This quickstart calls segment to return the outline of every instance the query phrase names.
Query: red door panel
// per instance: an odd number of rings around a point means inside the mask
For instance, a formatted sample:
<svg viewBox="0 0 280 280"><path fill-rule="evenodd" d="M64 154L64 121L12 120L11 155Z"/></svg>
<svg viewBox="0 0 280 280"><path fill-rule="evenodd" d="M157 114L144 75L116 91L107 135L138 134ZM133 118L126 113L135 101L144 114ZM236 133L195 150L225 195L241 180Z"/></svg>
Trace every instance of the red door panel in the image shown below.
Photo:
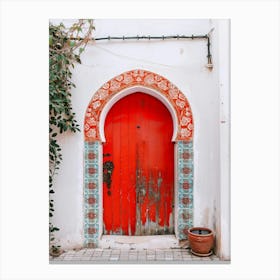
<svg viewBox="0 0 280 280"><path fill-rule="evenodd" d="M157 99L149 95L141 93L134 93L118 101L110 110L105 121L105 132L106 142L103 147L103 214L104 234L141 235L166 234L173 233L174 229L173 220L174 164L174 147L171 141L173 126L171 115L165 106Z"/></svg>

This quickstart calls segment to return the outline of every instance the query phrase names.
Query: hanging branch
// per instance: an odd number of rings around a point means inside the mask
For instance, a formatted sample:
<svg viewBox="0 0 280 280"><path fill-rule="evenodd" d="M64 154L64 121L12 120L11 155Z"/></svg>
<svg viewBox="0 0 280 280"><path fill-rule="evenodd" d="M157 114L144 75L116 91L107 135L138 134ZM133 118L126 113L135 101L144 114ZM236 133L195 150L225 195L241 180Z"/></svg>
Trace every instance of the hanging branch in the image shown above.
<svg viewBox="0 0 280 280"><path fill-rule="evenodd" d="M89 19L88 20L80 19L69 28L66 28L63 24L55 25L50 24L49 29L49 191L50 195L49 204L49 218L53 217L54 207L54 200L50 198L54 193L53 182L59 168L62 158L61 148L58 143L57 136L68 131L75 132L80 131L79 126L75 118L75 114L73 111L71 99L71 91L75 84L71 81L72 75L72 70L76 63L81 63L80 57L92 35L93 29L94 31L93 20ZM60 246L54 244L54 232L60 230L50 222L49 225L49 239L52 252L58 251ZM71 37L76 39L74 40L69 38Z"/></svg>

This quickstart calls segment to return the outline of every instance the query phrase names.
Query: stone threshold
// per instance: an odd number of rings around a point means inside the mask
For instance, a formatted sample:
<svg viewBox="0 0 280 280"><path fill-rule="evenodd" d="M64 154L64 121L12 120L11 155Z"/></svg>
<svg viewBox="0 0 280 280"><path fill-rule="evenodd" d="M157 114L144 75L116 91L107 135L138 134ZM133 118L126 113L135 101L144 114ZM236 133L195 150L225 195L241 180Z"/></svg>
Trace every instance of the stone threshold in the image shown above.
<svg viewBox="0 0 280 280"><path fill-rule="evenodd" d="M173 235L162 235L140 236L135 236L113 235L103 235L99 243L99 248L108 249L122 249L126 250L133 249L171 249L182 248L181 242Z"/></svg>

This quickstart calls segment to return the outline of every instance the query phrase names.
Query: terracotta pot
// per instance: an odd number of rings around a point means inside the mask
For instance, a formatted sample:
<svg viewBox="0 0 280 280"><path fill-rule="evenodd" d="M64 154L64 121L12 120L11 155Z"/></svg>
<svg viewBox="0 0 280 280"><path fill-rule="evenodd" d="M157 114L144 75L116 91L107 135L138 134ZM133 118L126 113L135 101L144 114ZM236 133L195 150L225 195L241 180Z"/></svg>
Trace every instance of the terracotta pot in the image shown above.
<svg viewBox="0 0 280 280"><path fill-rule="evenodd" d="M63 252L62 250L58 249L59 250L54 250L51 248L49 252L50 256L56 257L60 256Z"/></svg>
<svg viewBox="0 0 280 280"><path fill-rule="evenodd" d="M188 232L189 246L194 254L196 253L202 255L206 255L210 253L211 253L211 249L213 248L214 242L214 235L212 230L208 228L202 227L193 227L188 230Z"/></svg>

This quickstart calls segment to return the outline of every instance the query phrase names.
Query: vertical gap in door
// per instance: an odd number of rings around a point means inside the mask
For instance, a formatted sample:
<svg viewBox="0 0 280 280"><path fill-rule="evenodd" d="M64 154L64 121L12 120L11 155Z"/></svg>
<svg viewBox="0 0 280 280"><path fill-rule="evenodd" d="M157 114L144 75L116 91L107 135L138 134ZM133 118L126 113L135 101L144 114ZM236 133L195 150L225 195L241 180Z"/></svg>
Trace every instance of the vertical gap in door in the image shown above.
<svg viewBox="0 0 280 280"><path fill-rule="evenodd" d="M112 225L111 234L116 234L116 223L115 216L117 207L117 185L120 183L118 182L119 178L118 174L119 168L119 156L118 152L119 140L118 129L118 125L116 122L115 118L112 118L113 125L112 138L112 144L113 148L112 149L112 153L113 155L112 160L115 166L114 171L114 173L112 177L111 192L110 198L111 202L110 208L111 208L112 221ZM116 137L113 137L114 133L115 131L116 133Z"/></svg>
<svg viewBox="0 0 280 280"><path fill-rule="evenodd" d="M137 171L135 159L136 151L135 143L136 139L134 123L135 125L135 123L134 104L130 104L128 101L126 110L128 111L128 171L129 187L128 191L129 205L129 223L130 227L131 235L135 235L137 230L137 219L136 204L137 206L136 197L136 182L137 178L136 169Z"/></svg>
<svg viewBox="0 0 280 280"><path fill-rule="evenodd" d="M130 197L132 202L131 205L130 209L132 212L131 218L132 217L134 222L133 227L134 225L134 232L133 236L137 234L137 204L137 188L136 184L137 176L136 152L136 141L135 122L135 106L136 105L132 104L129 107L129 114L130 118L129 122L130 128L129 126L130 136L130 150L129 154L130 160L129 158L131 169L131 192Z"/></svg>
<svg viewBox="0 0 280 280"><path fill-rule="evenodd" d="M151 185L151 173L148 167L149 162L147 162L144 169L146 173L147 181L146 179L145 190L146 191L145 198L145 206L144 210L145 210L144 214L145 218L145 234L151 235L150 227L151 229L150 209L150 201L149 197ZM145 125L143 125L143 132L142 130L143 136L143 140L145 143L145 151L143 151L146 158L148 155L148 150L150 145L149 141L150 139L149 135L150 131L150 122L149 113L151 108L150 106L150 102L145 102L144 104L145 110L143 110L145 113ZM143 156L143 160L144 162L144 158ZM145 94L144 97L146 96Z"/></svg>
<svg viewBox="0 0 280 280"><path fill-rule="evenodd" d="M134 110L133 114L134 118L132 122L131 123L133 132L134 130L135 132L135 137L134 141L135 145L135 152L136 172L136 179L135 184L136 190L135 188L136 194L136 205L135 203L136 211L136 235L140 235L141 231L141 213L140 198L141 200L140 193L140 179L141 175L140 166L140 154L138 142L139 137L138 136L139 132L138 125L138 117L139 119L138 112L138 103L139 101L137 97L135 100L134 106Z"/></svg>
<svg viewBox="0 0 280 280"><path fill-rule="evenodd" d="M155 145L156 152L157 158L157 162L159 162L159 164L155 170L156 182L155 181L156 196L155 201L156 199L155 207L156 205L156 233L158 234L162 234L160 231L160 218L162 218L162 208L160 207L162 202L163 197L161 197L161 193L162 181L160 181L161 172L162 167L163 157L162 153L163 153L162 149L164 138L165 138L163 133L163 140L161 132L165 130L159 130L163 125L165 129L165 126L163 123L162 118L160 124L159 128L157 127L154 128L158 130L154 134L158 137L155 137L161 139L160 144L161 145ZM162 103L162 107L159 107L159 111L156 115L166 113L161 110L165 110L165 108L163 104ZM154 139L155 144L157 141L157 139Z"/></svg>
<svg viewBox="0 0 280 280"><path fill-rule="evenodd" d="M118 189L119 189L118 195L119 205L119 220L120 218L119 225L120 229L118 231L120 235L122 235L125 229L123 224L124 220L125 217L123 216L124 214L122 210L122 197L124 189L124 184L123 169L124 171L123 160L124 153L123 150L123 145L124 141L123 136L124 131L123 130L123 120L122 116L123 108L123 104L121 101L120 106L120 111L118 112L117 119L119 123L119 135L120 139L119 144L119 161L120 171L118 175L119 177L119 185Z"/></svg>
<svg viewBox="0 0 280 280"><path fill-rule="evenodd" d="M121 199L126 203L122 203L123 206L124 220L126 235L127 235L131 236L133 233L131 225L131 190L130 192L131 185L130 178L131 174L130 163L129 155L130 147L130 139L129 135L130 129L129 125L130 121L130 108L129 103L127 97L125 100L124 98L123 109L123 118L124 118L123 122L123 126L125 129L125 139L123 139L124 143L123 149L125 156L123 159L124 166L123 175L125 179L123 183L125 190L123 195L125 196Z"/></svg>
<svg viewBox="0 0 280 280"><path fill-rule="evenodd" d="M140 192L139 194L140 198L139 202L140 216L140 226L139 230L141 236L142 235L145 228L145 226L142 219L143 213L143 205L145 201L144 193L145 185L145 172L143 164L144 148L144 144L143 137L144 139L143 130L144 125L143 118L143 110L144 104L142 99L143 95L141 96L140 94L140 96L137 100L137 121L136 125L140 127L135 129L137 129L137 144L138 148L139 174L140 175L139 182Z"/></svg>
<svg viewBox="0 0 280 280"><path fill-rule="evenodd" d="M148 155L150 159L150 164L149 168L150 172L150 178L149 201L149 218L151 221L149 231L149 233L153 235L158 233L157 232L158 228L157 222L158 224L158 209L156 203L156 172L157 168L156 164L158 160L157 157L157 147L155 144L155 129L156 121L155 116L156 112L155 110L158 100L153 98L154 99L150 99L151 104L150 105L148 109L149 126L149 130L151 130L152 136L153 137L149 137L148 154ZM153 108L152 110L150 109Z"/></svg>
<svg viewBox="0 0 280 280"><path fill-rule="evenodd" d="M121 199L121 203L123 211L122 210L123 216L122 215L123 220L123 227L125 231L125 235L131 235L131 228L130 207L129 185L129 174L130 174L128 166L129 164L129 152L128 154L129 148L129 139L128 135L129 131L129 111L127 110L128 104L127 99L124 99L122 110L122 126L124 130L122 135L123 139L122 138L123 146L121 147L123 155L122 162L123 166L122 171L124 180L122 182L122 186L123 193Z"/></svg>

